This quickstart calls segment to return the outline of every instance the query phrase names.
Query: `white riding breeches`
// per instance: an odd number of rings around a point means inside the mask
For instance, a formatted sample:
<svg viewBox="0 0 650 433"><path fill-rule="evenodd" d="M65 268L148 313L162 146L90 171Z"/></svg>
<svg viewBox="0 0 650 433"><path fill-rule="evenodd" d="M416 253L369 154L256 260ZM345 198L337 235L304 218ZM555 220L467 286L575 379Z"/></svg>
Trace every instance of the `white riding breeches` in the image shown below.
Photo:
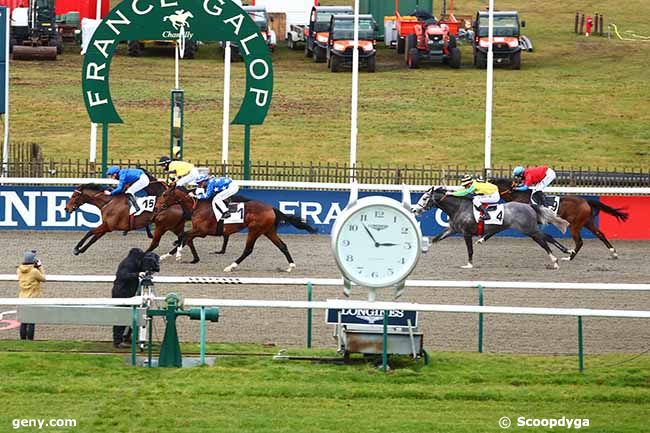
<svg viewBox="0 0 650 433"><path fill-rule="evenodd" d="M220 192L213 198L212 205L216 217L218 221L221 217L228 209L225 204L225 200L234 195L239 191L239 186L233 181L226 189Z"/></svg>
<svg viewBox="0 0 650 433"><path fill-rule="evenodd" d="M143 173L138 180L133 183L125 192L128 194L134 195L138 192L147 187L150 183L149 178L145 173Z"/></svg>
<svg viewBox="0 0 650 433"><path fill-rule="evenodd" d="M180 178L176 181L176 185L179 186L184 186L193 182L200 177L201 177L201 175L197 168L193 168L188 174Z"/></svg>
<svg viewBox="0 0 650 433"><path fill-rule="evenodd" d="M546 176L538 183L531 186L532 194L533 194L538 191L542 191L556 178L556 174L553 169L548 168L546 172Z"/></svg>
<svg viewBox="0 0 650 433"><path fill-rule="evenodd" d="M498 191L488 195L476 195L473 199L473 203L475 207L479 207L484 203L491 204L499 202L500 198L500 195Z"/></svg>

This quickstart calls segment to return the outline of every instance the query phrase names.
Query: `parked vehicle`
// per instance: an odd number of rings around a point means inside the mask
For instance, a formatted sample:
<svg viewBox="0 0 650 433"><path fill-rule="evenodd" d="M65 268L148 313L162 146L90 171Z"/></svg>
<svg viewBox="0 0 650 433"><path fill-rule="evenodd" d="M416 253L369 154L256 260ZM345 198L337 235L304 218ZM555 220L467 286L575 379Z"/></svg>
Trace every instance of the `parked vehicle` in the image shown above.
<svg viewBox="0 0 650 433"><path fill-rule="evenodd" d="M405 59L406 63L409 68L418 68L422 62L432 62L445 63L454 68L460 68L461 62L461 53L457 45L456 37L452 33L447 24L441 24L432 16L423 22L417 24L413 26L413 33L406 36L405 51Z"/></svg>
<svg viewBox="0 0 650 433"><path fill-rule="evenodd" d="M63 44L61 36L58 32L55 14L55 0L29 0L27 7L16 7L11 12L10 41L10 50L13 54L13 59L20 60L56 60L58 54L63 53Z"/></svg>
<svg viewBox="0 0 650 433"><path fill-rule="evenodd" d="M326 56L329 69L333 72L338 72L342 66L352 66L354 47L354 15L333 15L331 19L330 23ZM375 72L376 68L376 41L378 28L377 24L372 15L359 15L359 22L358 38L359 56L359 67L365 66L368 72Z"/></svg>
<svg viewBox="0 0 650 433"><path fill-rule="evenodd" d="M528 49L532 50L532 43L524 36L520 35L520 27L525 27L525 21L520 21L519 16L517 11L494 11L493 36L493 55L495 64L509 64L512 69L520 69L521 65L521 55L522 49ZM487 64L487 55L489 46L488 35L488 27L489 15L487 11L479 11L476 15L476 19L473 24L473 29L474 33L473 44L474 65L479 68L486 68Z"/></svg>
<svg viewBox="0 0 650 433"><path fill-rule="evenodd" d="M269 19L266 7L262 6L243 6L243 8L258 26L262 35L265 39L266 44L272 53L275 50L277 43L276 33L269 27ZM240 48L237 43L231 41L231 61L236 61L242 59Z"/></svg>
<svg viewBox="0 0 650 433"><path fill-rule="evenodd" d="M326 61L328 48L330 23L333 15L350 15L354 13L352 7L314 6L311 11L309 23L307 29L303 32L305 36L305 57L312 57L314 61L318 63Z"/></svg>

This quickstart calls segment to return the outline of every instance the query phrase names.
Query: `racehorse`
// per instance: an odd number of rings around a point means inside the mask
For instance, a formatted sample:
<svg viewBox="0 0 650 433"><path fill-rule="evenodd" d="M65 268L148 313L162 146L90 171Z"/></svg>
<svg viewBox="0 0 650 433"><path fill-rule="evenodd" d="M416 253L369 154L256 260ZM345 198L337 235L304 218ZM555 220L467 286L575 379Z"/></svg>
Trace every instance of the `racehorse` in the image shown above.
<svg viewBox="0 0 650 433"><path fill-rule="evenodd" d="M574 249L569 251L570 256L564 260L573 260L584 244L581 235L581 230L583 227L591 232L606 245L613 260L619 258L616 250L608 240L603 232L596 227L594 220L595 216L601 211L613 216L624 223L627 220L629 215L620 208L612 208L597 200L592 200L573 195L561 196L557 215L569 222L570 226L570 232L575 244ZM531 190L520 191L513 189L513 182L507 179L498 179L491 182L499 188L500 196L507 202L511 201L525 203L530 203Z"/></svg>
<svg viewBox="0 0 650 433"><path fill-rule="evenodd" d="M230 235L248 228L248 234L244 250L240 257L224 269L224 272L231 272L247 257L252 253L255 243L260 236L264 235L284 254L289 264L287 272L291 272L295 268L295 264L290 254L287 245L278 237L277 228L280 223L288 223L299 229L308 231L310 233L317 233L316 229L305 223L297 216L284 214L280 210L262 202L247 199L240 196L234 196L230 203L245 202L245 211L243 223L223 224L218 224L212 208L211 200L195 200L180 188L172 188L163 193L156 204L156 209L163 210L174 205L180 205L185 212L191 213L192 229L184 233L180 244L160 259L176 254L176 259L180 261L180 252L186 244L190 247L193 257L192 263L198 263L200 259L193 243L194 238L209 236L224 236L222 249L216 254L224 254Z"/></svg>
<svg viewBox="0 0 650 433"><path fill-rule="evenodd" d="M163 234L169 231L174 232L180 240L184 230L184 212L179 205L160 213L145 212L131 219L129 213L129 205L125 194L110 196L104 194L105 186L96 184L85 184L76 188L66 205L65 210L69 214L75 211L83 204L90 204L100 209L102 218L102 224L96 228L88 231L77 244L73 251L74 256L83 253L94 243L107 233L117 230L126 232L137 229L146 228L149 234L149 225L154 221L155 229L151 243L146 252L151 251L157 247ZM153 181L145 190L148 194L158 196L167 188L162 182ZM89 242L84 244L89 237Z"/></svg>
<svg viewBox="0 0 650 433"><path fill-rule="evenodd" d="M461 233L465 240L468 256L468 264L461 267L467 269L473 268L473 250L472 237L478 234L478 226L474 218L472 201L467 198L448 195L446 190L440 187L435 189L433 187L425 193L414 207L414 212L418 215L434 207L441 209L449 216L449 227L440 234L431 239L431 242L437 242L454 233ZM539 218L544 223L551 223L559 229L564 232L569 224L561 218L555 216L549 209L538 206L531 206L520 203L505 203L502 225L485 224L484 229L485 235L492 235L507 229L512 228L530 237L545 250L551 260L553 268L559 269L558 259L552 253L545 239L545 235L539 228L537 222Z"/></svg>

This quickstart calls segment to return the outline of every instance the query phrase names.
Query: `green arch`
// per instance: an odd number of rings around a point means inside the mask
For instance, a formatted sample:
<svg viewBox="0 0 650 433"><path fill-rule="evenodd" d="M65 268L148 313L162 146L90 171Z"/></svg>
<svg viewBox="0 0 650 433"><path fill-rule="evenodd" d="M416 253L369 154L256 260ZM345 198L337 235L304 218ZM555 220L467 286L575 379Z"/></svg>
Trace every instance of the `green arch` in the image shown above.
<svg viewBox="0 0 650 433"><path fill-rule="evenodd" d="M241 106L232 124L262 124L270 106L273 88L273 71L270 52L257 26L244 10L231 0L125 0L112 10L97 28L85 54L82 73L82 94L91 123L123 123L112 101L109 82L109 75L112 58L120 41L131 40L176 40L181 27L185 30L186 38L204 41L234 41L240 46L246 69L246 92Z"/></svg>

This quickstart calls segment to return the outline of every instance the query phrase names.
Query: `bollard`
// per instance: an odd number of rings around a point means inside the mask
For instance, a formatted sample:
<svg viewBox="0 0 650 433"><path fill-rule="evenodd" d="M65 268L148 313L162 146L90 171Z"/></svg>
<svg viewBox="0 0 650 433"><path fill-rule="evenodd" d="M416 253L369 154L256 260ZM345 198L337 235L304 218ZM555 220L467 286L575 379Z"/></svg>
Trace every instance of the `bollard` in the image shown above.
<svg viewBox="0 0 650 433"><path fill-rule="evenodd" d="M604 34L604 18L602 14L600 14L599 17L599 35L602 37Z"/></svg>
<svg viewBox="0 0 650 433"><path fill-rule="evenodd" d="M478 332L478 352L483 354L483 313L479 313ZM483 291L483 287L480 285L477 286L479 293L479 306L483 306L484 304Z"/></svg>
<svg viewBox="0 0 650 433"><path fill-rule="evenodd" d="M578 28L580 12L576 11L574 22L574 33L578 34Z"/></svg>
<svg viewBox="0 0 650 433"><path fill-rule="evenodd" d="M383 314L383 342L382 365L382 370L387 373L388 367L388 346L387 348L388 342L388 311L384 309Z"/></svg>
<svg viewBox="0 0 650 433"><path fill-rule="evenodd" d="M312 348L312 309L308 307L307 312L307 348ZM312 297L313 287L311 282L307 282L307 299L310 303L312 301Z"/></svg>
<svg viewBox="0 0 650 433"><path fill-rule="evenodd" d="M584 34L584 30L585 18L584 14L581 13L580 17L579 32L580 35Z"/></svg>
<svg viewBox="0 0 650 433"><path fill-rule="evenodd" d="M578 316L578 348L579 366L579 370L581 373L584 371L583 348L583 343L582 320L582 316Z"/></svg>

